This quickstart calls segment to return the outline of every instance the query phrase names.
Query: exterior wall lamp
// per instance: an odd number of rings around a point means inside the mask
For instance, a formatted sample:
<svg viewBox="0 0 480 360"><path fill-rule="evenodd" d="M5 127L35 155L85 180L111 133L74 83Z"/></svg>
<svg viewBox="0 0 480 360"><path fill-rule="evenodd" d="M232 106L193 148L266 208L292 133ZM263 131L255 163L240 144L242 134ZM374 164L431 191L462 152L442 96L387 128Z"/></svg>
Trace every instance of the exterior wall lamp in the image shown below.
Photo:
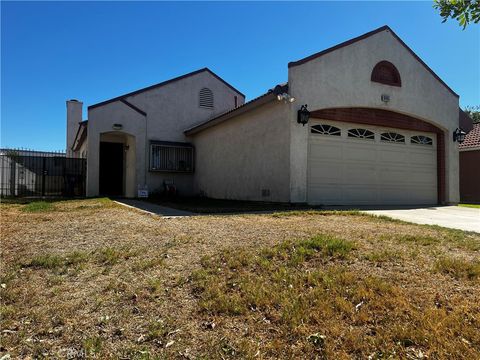
<svg viewBox="0 0 480 360"><path fill-rule="evenodd" d="M453 139L454 143L456 141L460 144L464 142L466 134L466 132L460 128L457 128L453 133Z"/></svg>
<svg viewBox="0 0 480 360"><path fill-rule="evenodd" d="M303 125L303 126L308 123L310 115L310 113L307 108L307 104L304 105L303 104L299 110L298 109L297 116L297 121L298 123Z"/></svg>
<svg viewBox="0 0 480 360"><path fill-rule="evenodd" d="M287 93L280 93L282 94L277 94L277 99L278 101L282 101L282 100L286 103L293 103L296 99Z"/></svg>

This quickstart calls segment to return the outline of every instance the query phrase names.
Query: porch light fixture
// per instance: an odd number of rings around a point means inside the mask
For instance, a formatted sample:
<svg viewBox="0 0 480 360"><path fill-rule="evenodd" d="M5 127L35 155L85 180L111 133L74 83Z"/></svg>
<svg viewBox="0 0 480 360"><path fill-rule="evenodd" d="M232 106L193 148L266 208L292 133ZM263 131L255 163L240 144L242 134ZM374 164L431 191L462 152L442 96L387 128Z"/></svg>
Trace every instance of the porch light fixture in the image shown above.
<svg viewBox="0 0 480 360"><path fill-rule="evenodd" d="M282 94L277 94L277 100L280 101L285 101L285 103L293 103L296 99L287 93L280 93Z"/></svg>
<svg viewBox="0 0 480 360"><path fill-rule="evenodd" d="M308 123L310 115L310 113L307 108L307 104L304 105L303 104L299 110L298 109L297 116L297 121L298 123L303 125L303 126Z"/></svg>
<svg viewBox="0 0 480 360"><path fill-rule="evenodd" d="M454 143L456 141L460 144L464 142L466 134L466 133L463 129L459 128L457 128L453 133L453 139Z"/></svg>
<svg viewBox="0 0 480 360"><path fill-rule="evenodd" d="M114 130L121 130L123 128L122 124L116 123L115 124L114 123L112 127L113 129Z"/></svg>

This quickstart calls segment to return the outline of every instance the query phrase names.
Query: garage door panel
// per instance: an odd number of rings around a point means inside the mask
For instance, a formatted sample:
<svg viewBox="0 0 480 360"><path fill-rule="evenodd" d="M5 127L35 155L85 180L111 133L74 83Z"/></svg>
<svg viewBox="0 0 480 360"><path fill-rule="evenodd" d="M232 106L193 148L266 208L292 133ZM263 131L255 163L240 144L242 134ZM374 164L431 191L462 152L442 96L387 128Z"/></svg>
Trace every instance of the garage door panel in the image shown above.
<svg viewBox="0 0 480 360"><path fill-rule="evenodd" d="M410 154L411 158L414 158L414 166L423 165L431 166L431 164L435 161L436 157L436 154L431 151L428 152L424 151L411 151Z"/></svg>
<svg viewBox="0 0 480 360"><path fill-rule="evenodd" d="M409 204L435 204L437 200L437 184L436 135L396 129L389 129L367 126L368 130L374 132L375 140L353 138L323 135L319 136L310 135L310 140L308 166L308 199L309 203L322 204L341 205L345 204L356 205ZM389 131L399 133L405 137L406 141L402 143L379 141L380 134ZM433 145L411 144L409 138L417 135L423 135L434 139ZM332 121L332 125L341 129L343 136L350 128L359 127L354 124L336 123Z"/></svg>
<svg viewBox="0 0 480 360"><path fill-rule="evenodd" d="M409 155L405 148L405 147L396 148L394 149L390 149L386 146L381 146L378 152L379 160L379 161L387 163L393 163L391 162L406 164L409 162Z"/></svg>
<svg viewBox="0 0 480 360"><path fill-rule="evenodd" d="M376 171L375 167L370 163L364 164L357 163L355 164L346 164L345 167L343 181L341 182L360 184L368 184L375 183L377 178Z"/></svg>
<svg viewBox="0 0 480 360"><path fill-rule="evenodd" d="M435 186L436 184L436 177L431 176L431 174L427 173L417 173L409 179L410 184L420 185L424 185Z"/></svg>
<svg viewBox="0 0 480 360"><path fill-rule="evenodd" d="M413 201L414 199L416 204L432 204L431 200L432 198L436 198L437 194L436 195L436 190L428 186L421 187L419 186L412 186L409 190L409 196Z"/></svg>
<svg viewBox="0 0 480 360"><path fill-rule="evenodd" d="M323 204L333 204L337 202L339 198L342 198L342 191L341 187L335 184L331 184L333 185L312 186L310 190L311 191L311 195L313 199L322 199L321 202Z"/></svg>
<svg viewBox="0 0 480 360"><path fill-rule="evenodd" d="M343 167L341 163L336 162L320 161L312 161L312 165L310 175L310 179L312 184L325 183L337 183L342 176Z"/></svg>
<svg viewBox="0 0 480 360"><path fill-rule="evenodd" d="M310 144L310 153L312 159L331 160L342 160L342 154L343 148L341 144L336 144L332 142L315 142Z"/></svg>
<svg viewBox="0 0 480 360"><path fill-rule="evenodd" d="M348 200L351 204L371 204L376 203L376 186L368 185L363 186L345 186L344 193L344 200Z"/></svg>
<svg viewBox="0 0 480 360"><path fill-rule="evenodd" d="M376 155L376 150L373 144L367 146L357 146L359 145L349 147L348 149L344 149L345 153L344 154L344 161L360 161L371 162L372 158L375 159Z"/></svg>
<svg viewBox="0 0 480 360"><path fill-rule="evenodd" d="M405 172L403 168L396 166L384 167L380 170L378 176L380 186L381 185L386 183L391 184L396 184L394 185L402 184L406 183L411 175Z"/></svg>
<svg viewBox="0 0 480 360"><path fill-rule="evenodd" d="M406 198L409 194L405 192L405 186L385 186L380 188L379 194L380 198L379 199L380 203L391 204L400 204L405 203Z"/></svg>

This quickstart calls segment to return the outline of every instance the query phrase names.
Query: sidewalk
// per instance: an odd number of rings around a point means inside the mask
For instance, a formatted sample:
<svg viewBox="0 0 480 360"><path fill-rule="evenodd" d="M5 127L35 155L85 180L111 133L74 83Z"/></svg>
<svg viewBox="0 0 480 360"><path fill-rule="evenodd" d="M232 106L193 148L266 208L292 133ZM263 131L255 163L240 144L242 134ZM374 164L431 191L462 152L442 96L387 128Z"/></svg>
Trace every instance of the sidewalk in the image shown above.
<svg viewBox="0 0 480 360"><path fill-rule="evenodd" d="M193 216L197 214L191 212L180 210L159 205L140 200L134 199L121 199L119 200L115 200L115 202L121 205L136 209L150 214L157 215L163 217L178 217Z"/></svg>

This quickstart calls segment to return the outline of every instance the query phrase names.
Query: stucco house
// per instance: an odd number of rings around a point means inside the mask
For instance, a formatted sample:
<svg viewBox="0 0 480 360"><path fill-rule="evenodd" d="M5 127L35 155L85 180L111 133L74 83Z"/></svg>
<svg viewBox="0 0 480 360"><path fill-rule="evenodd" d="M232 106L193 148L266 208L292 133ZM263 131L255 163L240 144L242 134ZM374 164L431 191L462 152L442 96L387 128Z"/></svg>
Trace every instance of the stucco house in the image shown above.
<svg viewBox="0 0 480 360"><path fill-rule="evenodd" d="M183 195L201 195L213 198L320 204L363 204L367 205L455 203L459 201L459 144L451 139L460 122L459 96L426 65L387 25L328 49L288 64L288 82L274 87L263 95L245 103L244 95L207 68L88 107L88 121L82 121L82 104L77 101L67 101L67 147L87 156L87 196L110 194L134 197L140 188L153 192L172 182Z"/></svg>
<svg viewBox="0 0 480 360"><path fill-rule="evenodd" d="M473 127L467 134L463 143L459 145L460 155L460 201L467 203L475 203L480 204L480 123L475 123Z"/></svg>

